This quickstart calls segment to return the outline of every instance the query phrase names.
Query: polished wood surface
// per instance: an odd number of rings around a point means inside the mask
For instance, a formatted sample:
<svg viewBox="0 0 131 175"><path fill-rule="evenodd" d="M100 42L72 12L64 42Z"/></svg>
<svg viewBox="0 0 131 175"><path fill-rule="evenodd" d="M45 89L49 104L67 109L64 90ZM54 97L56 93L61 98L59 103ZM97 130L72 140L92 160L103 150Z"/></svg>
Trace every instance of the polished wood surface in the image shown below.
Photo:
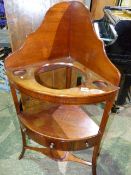
<svg viewBox="0 0 131 175"><path fill-rule="evenodd" d="M63 2L60 6L56 5L48 11L43 22L40 27L36 31L36 32L29 35L25 43L22 48L17 51L6 59L6 63L5 65L7 69L12 68L30 65L31 64L35 64L42 61L47 60L52 60L57 58L68 57L70 56L79 62L95 72L101 75L106 79L114 84L118 85L119 81L119 73L117 69L112 65L110 61L107 57L103 48L103 44L97 37L91 22L89 11L85 8L83 4L80 6L74 6L70 3ZM73 2L76 4L80 2ZM9 60L11 56L12 61ZM103 66L100 65L102 61ZM55 18L53 17L55 13Z"/></svg>
<svg viewBox="0 0 131 175"><path fill-rule="evenodd" d="M88 115L82 108L77 106L59 105L55 106L50 105L48 110L44 110L36 114L30 114L26 112L23 113L19 115L19 118L22 123L23 127L26 128L25 133L27 133L30 137L31 138L40 144L46 146L46 147L50 147L50 146L53 141L54 146L53 148L57 150L71 151L84 149L93 146L98 140L98 134L100 138L99 128L88 116Z"/></svg>
<svg viewBox="0 0 131 175"><path fill-rule="evenodd" d="M63 161L74 161L92 166L92 174L96 175L96 164L101 140L104 133L109 114L111 108L117 92L120 79L120 75L118 70L113 65L106 56L102 42L97 38L92 25L89 11L82 3L74 1L70 1L57 4L50 8L46 15L42 24L36 31L28 36L22 48L18 50L6 58L5 63L6 70L10 83L12 94L21 128L23 147L19 160L23 157L25 150L28 149L40 152L48 156L53 159ZM101 121L99 126L93 121L81 105L86 104L99 103L97 102L105 102L105 107ZM89 148L90 147L94 147L92 163L80 159L67 152ZM29 147L26 142L26 136L40 144L46 148ZM60 75L64 76L62 82L62 86L59 87L59 82L55 76L55 72L60 71L65 72ZM18 101L16 90L19 90L25 97ZM80 76L83 79L78 87L77 83L77 78ZM30 99L37 99L37 103L31 103ZM44 102L42 105L38 102Z"/></svg>
<svg viewBox="0 0 131 175"><path fill-rule="evenodd" d="M27 66L17 69L12 69L6 72L10 80L14 82L18 89L22 92L37 99L46 100L52 102L54 102L66 104L87 104L93 102L97 103L101 101L102 99L104 102L105 96L106 94L110 94L111 92L115 92L118 88L106 80L101 76L95 73L78 62L77 62L70 58L62 58L64 59L59 59L51 61L44 62L38 64ZM71 68L73 67L83 72L85 82L78 87L71 87L66 89L66 85L64 89L56 89L56 87L50 86L46 86L46 83L42 84L38 77L40 72L44 73L51 69L61 68L61 66L66 66ZM46 79L42 80L45 82ZM55 83L50 83L53 84ZM60 95L63 94L62 96Z"/></svg>
<svg viewBox="0 0 131 175"><path fill-rule="evenodd" d="M117 0L92 0L92 6L91 10L92 18L95 20L101 19L104 15L103 10L104 7L107 6L113 6L117 5Z"/></svg>
<svg viewBox="0 0 131 175"><path fill-rule="evenodd" d="M59 106L59 105L54 107L50 106L50 109L42 111L41 112L36 114L32 114L24 113L20 115L20 119L21 119L23 124L29 128L33 128L31 129L35 132L37 128L37 130L42 136L46 135L48 137L56 138L59 140L67 141L74 140L80 140L84 138L94 136L98 134L98 127L88 116L80 107L71 105L69 106L63 105ZM58 123L61 123L61 126L58 125ZM60 114L64 113L63 114L63 115ZM90 127L90 128L88 127L89 125Z"/></svg>

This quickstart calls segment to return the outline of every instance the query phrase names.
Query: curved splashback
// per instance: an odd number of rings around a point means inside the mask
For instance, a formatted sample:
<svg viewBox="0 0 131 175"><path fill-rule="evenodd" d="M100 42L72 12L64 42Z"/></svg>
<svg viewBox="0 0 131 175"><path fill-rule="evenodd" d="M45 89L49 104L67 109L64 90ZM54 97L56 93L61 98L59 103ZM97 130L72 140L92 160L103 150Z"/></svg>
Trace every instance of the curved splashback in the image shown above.
<svg viewBox="0 0 131 175"><path fill-rule="evenodd" d="M50 8L45 17L40 27L33 33L28 36L23 47L22 47L6 59L5 64L6 68L11 68L24 66L41 62L45 60L49 60L66 57L70 57L78 61L95 72L101 75L106 79L116 85L118 84L119 80L119 74L118 70L114 67L107 57L104 50L103 43L98 39L94 30L90 16L89 10L81 3L77 1L70 1L68 2L62 2L57 4Z"/></svg>

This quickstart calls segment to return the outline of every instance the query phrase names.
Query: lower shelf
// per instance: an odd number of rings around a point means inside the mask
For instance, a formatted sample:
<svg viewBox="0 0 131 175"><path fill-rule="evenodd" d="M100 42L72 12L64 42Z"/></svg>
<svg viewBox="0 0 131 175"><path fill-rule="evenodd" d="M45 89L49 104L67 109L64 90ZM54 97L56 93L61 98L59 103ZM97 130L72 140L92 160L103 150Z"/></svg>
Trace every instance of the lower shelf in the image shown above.
<svg viewBox="0 0 131 175"><path fill-rule="evenodd" d="M36 114L22 113L19 117L24 129L25 129L26 134L28 135L34 140L43 145L47 147L52 147L59 150L77 150L84 149L91 146L95 145L99 138L99 128L96 124L81 107L73 105L58 105L60 106L55 106Z"/></svg>

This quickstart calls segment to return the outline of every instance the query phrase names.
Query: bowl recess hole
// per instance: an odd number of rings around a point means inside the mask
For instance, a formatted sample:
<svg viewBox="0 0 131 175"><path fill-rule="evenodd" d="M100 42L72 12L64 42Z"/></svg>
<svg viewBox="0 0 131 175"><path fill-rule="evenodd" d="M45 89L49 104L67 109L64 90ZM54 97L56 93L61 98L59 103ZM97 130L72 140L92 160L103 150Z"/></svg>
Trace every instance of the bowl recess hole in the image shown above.
<svg viewBox="0 0 131 175"><path fill-rule="evenodd" d="M40 84L46 87L54 89L67 89L71 88L76 87L82 83L82 82L78 84L78 77L80 77L85 80L85 74L80 70L72 66L68 66L64 65L60 66L61 65L57 66L50 65L46 66L42 66L39 70L36 71L35 76L36 81Z"/></svg>

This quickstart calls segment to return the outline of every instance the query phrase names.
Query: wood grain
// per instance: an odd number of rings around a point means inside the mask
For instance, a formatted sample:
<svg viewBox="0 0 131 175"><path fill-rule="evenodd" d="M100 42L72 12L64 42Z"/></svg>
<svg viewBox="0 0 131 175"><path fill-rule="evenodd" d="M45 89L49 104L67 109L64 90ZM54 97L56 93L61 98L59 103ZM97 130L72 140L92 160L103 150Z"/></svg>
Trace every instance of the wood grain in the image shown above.
<svg viewBox="0 0 131 175"><path fill-rule="evenodd" d="M120 73L109 60L104 50L103 44L96 36L91 20L90 14L87 8L82 3L75 1L70 1L68 2L59 3L50 8L46 15L42 24L35 32L28 36L22 48L18 50L6 58L5 63L5 68L10 82L12 94L21 128L23 145L22 151L19 159L22 158L26 149L34 150L46 155L56 160L75 161L80 163L92 165L92 174L96 175L97 158L99 151L100 143L105 130L111 108L117 92L120 79ZM105 101L105 106L99 127L93 120L92 120L86 111L79 105L86 104L93 104ZM92 163L89 163L70 154L67 155L65 151L74 151L88 148L90 147L94 147L92 159ZM31 147L26 144L26 136L29 137L46 148ZM72 87L72 85L76 84L77 75L82 76L82 83L78 86ZM17 97L16 89L20 91L20 93L24 94L24 100L22 96L20 103ZM56 77L54 75L59 69L63 71L65 73ZM62 82L64 85L59 87L59 77L61 79L61 75L63 78ZM30 99L36 99L35 103L31 103ZM76 78L71 78L74 76L73 71L76 73ZM48 80L46 75L51 78ZM29 106L23 104L25 103Z"/></svg>

